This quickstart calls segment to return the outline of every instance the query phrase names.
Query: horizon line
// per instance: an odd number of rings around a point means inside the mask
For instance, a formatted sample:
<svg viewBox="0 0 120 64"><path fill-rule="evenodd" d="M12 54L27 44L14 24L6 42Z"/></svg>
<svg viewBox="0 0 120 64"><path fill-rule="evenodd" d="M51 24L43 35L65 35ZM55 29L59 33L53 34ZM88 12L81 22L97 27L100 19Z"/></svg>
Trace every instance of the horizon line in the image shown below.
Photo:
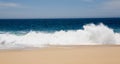
<svg viewBox="0 0 120 64"><path fill-rule="evenodd" d="M87 18L83 17L85 18L0 18L1 19L95 19L99 18L97 19L104 18L120 18L120 17L87 17L89 18L85 17Z"/></svg>

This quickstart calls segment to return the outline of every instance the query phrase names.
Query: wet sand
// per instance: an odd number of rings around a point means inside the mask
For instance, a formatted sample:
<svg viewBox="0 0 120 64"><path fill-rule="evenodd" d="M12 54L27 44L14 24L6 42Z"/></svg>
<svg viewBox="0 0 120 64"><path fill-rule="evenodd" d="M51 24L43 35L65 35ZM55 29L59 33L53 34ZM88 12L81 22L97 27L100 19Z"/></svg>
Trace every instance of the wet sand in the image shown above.
<svg viewBox="0 0 120 64"><path fill-rule="evenodd" d="M38 49L28 50L1 50L0 53L0 64L120 64L120 46L50 46L52 47Z"/></svg>

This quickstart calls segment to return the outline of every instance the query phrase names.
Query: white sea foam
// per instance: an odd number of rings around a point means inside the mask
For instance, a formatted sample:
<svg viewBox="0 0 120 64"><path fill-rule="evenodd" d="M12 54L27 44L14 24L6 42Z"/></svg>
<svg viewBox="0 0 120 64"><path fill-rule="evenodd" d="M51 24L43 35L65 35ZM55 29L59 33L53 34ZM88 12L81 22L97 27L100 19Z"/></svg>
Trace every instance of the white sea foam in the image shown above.
<svg viewBox="0 0 120 64"><path fill-rule="evenodd" d="M48 45L94 45L109 44L120 44L120 33L115 33L113 30L102 24L97 25L93 24L87 24L89 25L85 25L84 24L83 29L78 30L74 31L57 31L53 33L48 33L38 32L32 31L24 35L18 35L7 33L0 34L0 49L1 49L8 48L6 49L13 48L17 48L32 47L42 47Z"/></svg>

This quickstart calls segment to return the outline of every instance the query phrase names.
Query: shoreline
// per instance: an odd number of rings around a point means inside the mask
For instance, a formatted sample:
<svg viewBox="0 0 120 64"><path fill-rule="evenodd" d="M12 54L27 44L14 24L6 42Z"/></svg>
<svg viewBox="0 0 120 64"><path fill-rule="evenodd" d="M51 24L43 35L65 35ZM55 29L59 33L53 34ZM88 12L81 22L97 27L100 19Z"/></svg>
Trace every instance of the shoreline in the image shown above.
<svg viewBox="0 0 120 64"><path fill-rule="evenodd" d="M48 46L38 47L31 47L19 48L21 47L17 48L5 48L7 49L3 48L5 49L0 49L0 51L11 51L14 50L12 51L17 50L36 50L45 49L49 48L47 49L52 48L66 48L79 47L77 48L84 47L120 47L120 45L46 45Z"/></svg>

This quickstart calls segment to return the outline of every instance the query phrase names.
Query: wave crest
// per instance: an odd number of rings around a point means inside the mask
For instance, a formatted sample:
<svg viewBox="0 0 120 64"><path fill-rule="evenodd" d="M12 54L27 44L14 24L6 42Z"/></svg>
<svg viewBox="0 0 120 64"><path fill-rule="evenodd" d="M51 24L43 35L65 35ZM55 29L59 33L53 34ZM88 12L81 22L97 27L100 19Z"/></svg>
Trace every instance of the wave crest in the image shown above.
<svg viewBox="0 0 120 64"><path fill-rule="evenodd" d="M57 31L53 33L49 33L39 32L32 31L24 35L17 35L8 33L0 34L0 48L10 48L21 47L19 48L24 47L42 47L48 45L92 45L107 44L120 44L120 33L116 33L113 31L114 30L106 26L101 23L102 24L97 25L93 24L88 24L83 26L83 29L76 30L72 31L73 30L69 31Z"/></svg>

